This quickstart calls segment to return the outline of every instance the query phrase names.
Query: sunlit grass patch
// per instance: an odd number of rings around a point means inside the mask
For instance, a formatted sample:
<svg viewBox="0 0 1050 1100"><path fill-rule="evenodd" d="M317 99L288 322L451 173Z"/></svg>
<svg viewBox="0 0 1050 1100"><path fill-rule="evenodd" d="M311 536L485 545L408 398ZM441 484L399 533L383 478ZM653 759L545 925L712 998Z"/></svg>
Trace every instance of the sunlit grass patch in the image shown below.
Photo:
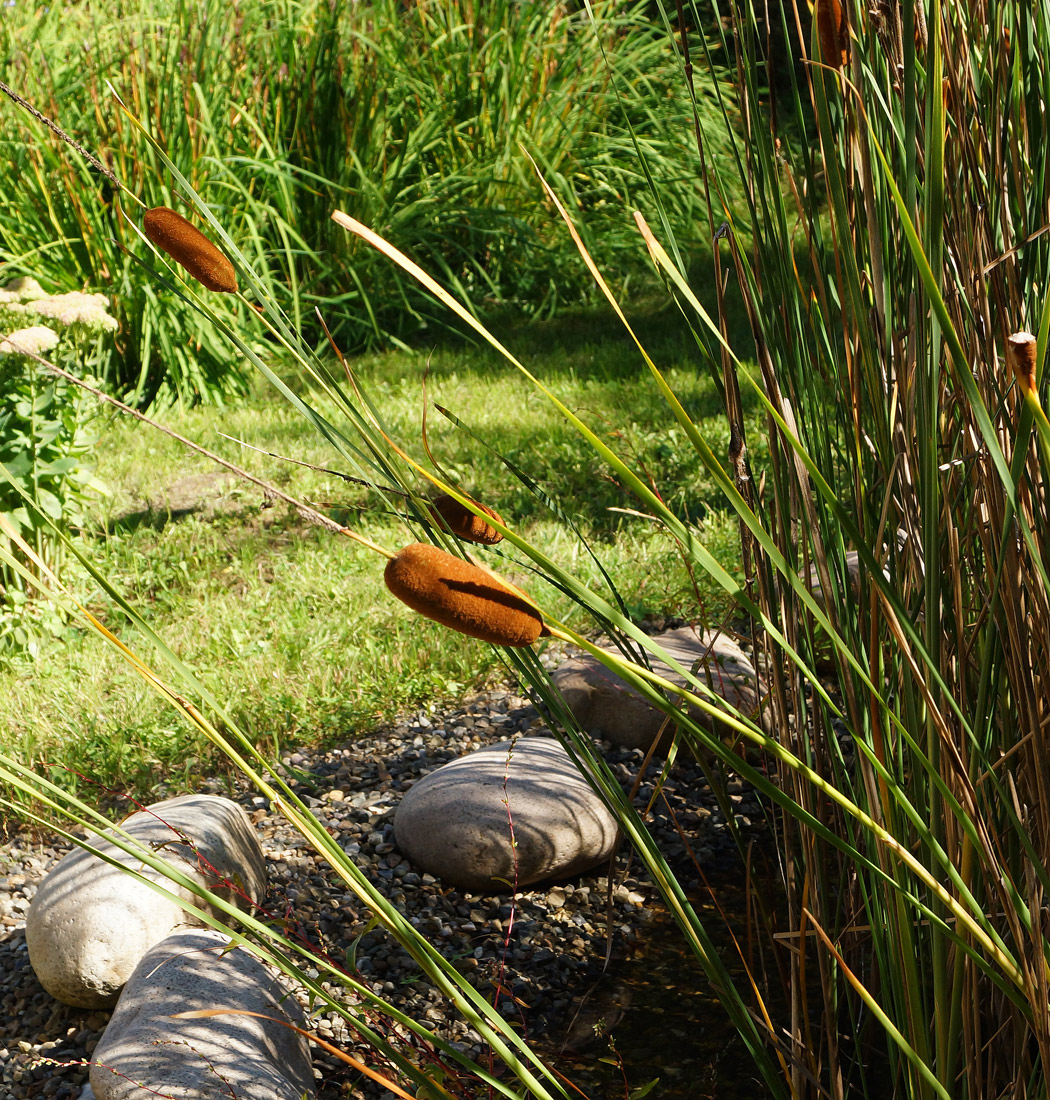
<svg viewBox="0 0 1050 1100"><path fill-rule="evenodd" d="M413 708L456 698L491 676L506 675L493 648L414 616L385 590L382 561L356 544L305 523L284 502L268 503L261 492L162 434L107 411L96 463L113 492L96 508L81 537L82 547L130 602L227 707L241 728L269 752L282 745L339 741ZM672 539L632 508L632 501L549 409L485 351L460 346L370 355L352 361L394 431L423 457L421 415L428 400L428 439L434 458L582 579L609 593L599 569L545 505L497 456L527 469L541 491L557 501L595 544L631 614L723 621L728 606L702 579L691 577ZM129 680L120 657L87 634L72 630L38 660L0 671L0 692L17 688L20 706L0 719L0 744L25 760L47 760L103 783L144 793L163 775L171 785L187 784L217 761L137 679ZM735 527L717 507L709 485L658 403L639 386L631 347L582 318L575 324L558 323L546 348L531 328L521 332L533 368L582 415L637 454L668 500L694 523L716 553L731 564L738 554ZM299 498L326 508L343 523L393 550L411 540L398 496L382 499L336 476L242 447L235 439L299 462L340 470L340 460L296 412L261 386L242 404L226 408L171 409L160 417L166 425ZM718 448L728 437L705 373L689 361L690 345L668 335L662 346L677 381ZM481 559L543 601L552 614L576 621L573 604L535 575L526 559L505 544L476 550ZM137 649L150 650L97 591L90 608ZM433 408L435 401L454 412L471 431L456 426Z"/></svg>

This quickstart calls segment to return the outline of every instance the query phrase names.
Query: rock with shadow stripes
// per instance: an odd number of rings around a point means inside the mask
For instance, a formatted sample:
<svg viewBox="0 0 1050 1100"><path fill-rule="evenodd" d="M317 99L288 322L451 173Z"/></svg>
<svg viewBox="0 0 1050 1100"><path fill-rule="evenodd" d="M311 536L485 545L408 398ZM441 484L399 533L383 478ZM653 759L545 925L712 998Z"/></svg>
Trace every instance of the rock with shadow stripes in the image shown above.
<svg viewBox="0 0 1050 1100"><path fill-rule="evenodd" d="M261 962L242 948L231 947L228 937L210 929L197 928L174 933L147 951L130 977L104 1034L94 1052L90 1081L96 1100L145 1100L155 1094L178 1100L313 1100L314 1081L308 1040L275 1019L304 1027L301 1010L291 993ZM219 1009L233 1009L260 1014L274 1019L230 1013L187 1019L178 1014Z"/></svg>
<svg viewBox="0 0 1050 1100"><path fill-rule="evenodd" d="M552 675L552 681L582 728L592 731L623 747L648 752L655 742L657 754L667 754L673 739L674 727L666 714L595 657L586 653L566 660ZM764 689L750 660L728 634L697 630L688 626L654 635L653 640L680 666L695 673L717 699L766 728L768 721L762 705ZM734 739L734 733L721 721L713 718L698 707L689 706L689 714L696 722L722 739ZM684 687L688 681L664 662L650 656L652 671L671 683ZM613 654L619 653L611 644L602 648Z"/></svg>
<svg viewBox="0 0 1050 1100"><path fill-rule="evenodd" d="M40 884L26 917L26 936L31 964L41 984L54 998L74 1007L95 1008L110 1007L146 950L181 926L202 924L174 899L157 893L151 886L121 870L120 866L135 869L177 897L203 908L204 904L189 889L172 884L162 875L102 836L90 842L117 865L78 847L61 859ZM261 901L266 891L266 864L256 832L242 808L229 799L210 795L187 795L156 803L122 821L121 828L146 849L198 883L245 909Z"/></svg>
<svg viewBox="0 0 1050 1100"><path fill-rule="evenodd" d="M416 865L450 885L477 892L497 893L549 879L568 878L608 860L620 841L616 821L579 772L564 748L554 739L527 736L514 742L504 742L456 759L422 778L405 794L394 816L395 842L402 853Z"/></svg>

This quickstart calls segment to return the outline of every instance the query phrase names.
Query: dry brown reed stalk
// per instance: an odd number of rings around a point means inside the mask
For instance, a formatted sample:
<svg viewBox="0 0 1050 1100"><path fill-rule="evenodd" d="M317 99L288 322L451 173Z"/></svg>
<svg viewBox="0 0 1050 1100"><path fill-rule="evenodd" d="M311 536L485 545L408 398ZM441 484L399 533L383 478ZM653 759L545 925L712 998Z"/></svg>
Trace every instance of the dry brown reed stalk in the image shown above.
<svg viewBox="0 0 1050 1100"><path fill-rule="evenodd" d="M233 293L237 292L237 278L232 263L213 242L181 215L167 207L158 207L147 210L143 220L144 232L151 242L170 256L207 289L218 292Z"/></svg>
<svg viewBox="0 0 1050 1100"><path fill-rule="evenodd" d="M539 612L524 596L487 568L456 557L430 544L414 543L401 550L387 563L384 578L389 590L405 604L422 615L469 636L496 644L525 647L549 632Z"/></svg>
<svg viewBox="0 0 1050 1100"><path fill-rule="evenodd" d="M463 540L485 545L494 545L502 541L503 535L479 516L448 494L442 494L433 501L432 510L437 519L453 533ZM502 524L504 519L493 509L471 498L473 504L490 517Z"/></svg>

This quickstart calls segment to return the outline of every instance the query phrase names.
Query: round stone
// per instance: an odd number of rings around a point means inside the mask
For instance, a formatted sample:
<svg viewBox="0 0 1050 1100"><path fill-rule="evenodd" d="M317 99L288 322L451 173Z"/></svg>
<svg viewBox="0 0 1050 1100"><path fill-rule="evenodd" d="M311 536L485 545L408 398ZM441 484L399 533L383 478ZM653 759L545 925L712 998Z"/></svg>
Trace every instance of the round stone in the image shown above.
<svg viewBox="0 0 1050 1100"><path fill-rule="evenodd" d="M151 1093L177 1100L303 1100L314 1096L310 1049L306 1039L286 1025L304 1026L303 1015L285 987L260 961L216 931L197 928L178 931L149 949L132 973L101 1041L96 1048L89 1078L97 1100L143 1100ZM218 1013L188 1020L178 1014L201 1011Z"/></svg>
<svg viewBox="0 0 1050 1100"><path fill-rule="evenodd" d="M31 963L42 986L58 1000L75 1007L94 1008L111 1006L144 952L179 926L201 923L179 905L179 900L206 908L193 892L172 882L101 835L90 841L111 863L80 847L68 853L45 877L35 895L26 917L26 939ZM132 839L171 863L196 882L246 909L261 901L266 891L266 865L255 830L241 807L227 798L208 795L188 795L156 803L124 820L121 827ZM123 871L121 867L136 870L145 878L161 884L172 896L160 895L146 882Z"/></svg>
<svg viewBox="0 0 1050 1100"><path fill-rule="evenodd" d="M548 879L565 878L588 870L612 856L620 839L615 819L579 772L564 748L551 738L528 737L512 742L503 742L452 761L421 779L405 794L394 818L395 839L400 851L418 867L447 883L476 892L502 892Z"/></svg>
<svg viewBox="0 0 1050 1100"><path fill-rule="evenodd" d="M656 751L665 754L673 741L674 727L667 715L592 655L585 654L566 660L552 675L552 682L583 729L597 732L617 745L646 752L656 743ZM685 627L655 635L653 639L680 667L694 670L715 694L744 715L767 725L761 704L764 692L751 662L736 643L726 635ZM698 707L690 705L689 716L718 737L733 733ZM684 687L686 679L664 662L651 657L653 671L670 682ZM611 653L619 653L612 645L604 647Z"/></svg>

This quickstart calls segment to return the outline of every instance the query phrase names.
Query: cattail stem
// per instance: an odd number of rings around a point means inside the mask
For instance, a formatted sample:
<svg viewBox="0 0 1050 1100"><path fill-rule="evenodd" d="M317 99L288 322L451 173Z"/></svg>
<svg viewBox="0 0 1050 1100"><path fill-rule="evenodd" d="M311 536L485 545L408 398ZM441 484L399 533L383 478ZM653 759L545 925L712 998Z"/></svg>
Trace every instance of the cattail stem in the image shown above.
<svg viewBox="0 0 1050 1100"><path fill-rule="evenodd" d="M197 1019L225 1015L234 1015L247 1016L269 1021L292 1031L323 1048L329 1053L366 1075L385 1087L403 1100L414 1100L414 1098L388 1078L357 1059L345 1053L335 1046L312 1032L299 1027L287 1020L248 1010L223 1007L219 1008L187 1011L173 1014L171 1019Z"/></svg>
<svg viewBox="0 0 1050 1100"><path fill-rule="evenodd" d="M326 467L313 464L287 456L268 451L222 432L217 432L220 436L238 444L242 447L281 461L301 466L314 471L329 474L349 483L376 490L386 494L395 495L409 500L409 494L400 489L378 484Z"/></svg>
<svg viewBox="0 0 1050 1100"><path fill-rule="evenodd" d="M63 141L71 147L102 173L120 190L124 192L145 208L145 203L126 186L115 174L94 155L64 131L54 122L2 81L0 81L0 91L42 123Z"/></svg>
<svg viewBox="0 0 1050 1100"><path fill-rule="evenodd" d="M453 486L448 485L428 471L403 450L377 423L376 428L394 453L434 486L444 492L435 504L444 500L450 516L441 516L439 507L435 513L441 527L450 530L462 539L487 545L494 545L504 538L504 532L486 521L491 518L497 526L504 526L504 521L498 513L463 493Z"/></svg>
<svg viewBox="0 0 1050 1100"><path fill-rule="evenodd" d="M1034 422L1040 446L1045 471L1050 471L1050 423L1035 391L1030 391L1028 399L1034 413Z"/></svg>
<svg viewBox="0 0 1050 1100"><path fill-rule="evenodd" d="M336 522L308 505L215 454L75 376L38 355L30 355L33 359L50 372L72 383L100 400L137 419L228 470L236 476L261 488L266 496L282 500L291 506L301 518L330 532L344 536L379 554L388 560L393 559L395 554L367 538Z"/></svg>

